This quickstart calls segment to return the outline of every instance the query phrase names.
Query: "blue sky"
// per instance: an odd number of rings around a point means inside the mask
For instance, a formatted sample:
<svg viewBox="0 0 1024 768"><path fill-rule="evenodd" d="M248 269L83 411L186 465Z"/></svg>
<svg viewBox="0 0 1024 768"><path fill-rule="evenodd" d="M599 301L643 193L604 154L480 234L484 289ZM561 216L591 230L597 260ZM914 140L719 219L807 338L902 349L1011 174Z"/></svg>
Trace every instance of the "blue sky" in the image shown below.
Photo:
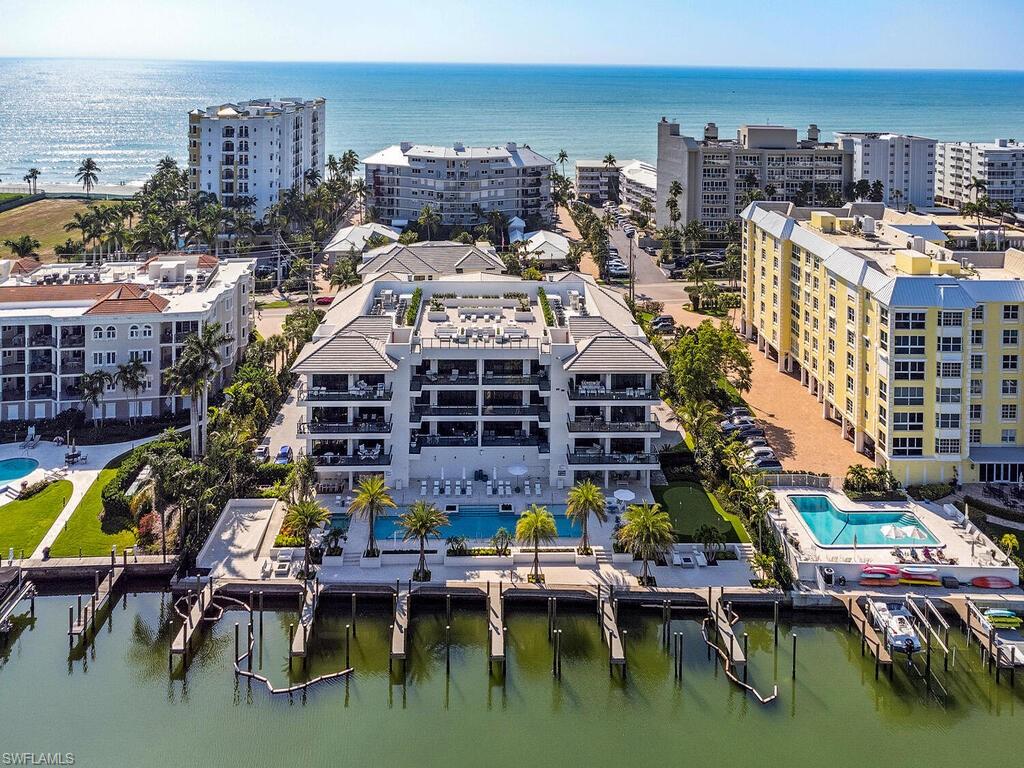
<svg viewBox="0 0 1024 768"><path fill-rule="evenodd" d="M727 3L697 0L291 0L0 0L0 56L66 56L212 60L508 62L585 64L730 66L1024 69L1019 42L1024 31L1024 0L733 0Z"/></svg>

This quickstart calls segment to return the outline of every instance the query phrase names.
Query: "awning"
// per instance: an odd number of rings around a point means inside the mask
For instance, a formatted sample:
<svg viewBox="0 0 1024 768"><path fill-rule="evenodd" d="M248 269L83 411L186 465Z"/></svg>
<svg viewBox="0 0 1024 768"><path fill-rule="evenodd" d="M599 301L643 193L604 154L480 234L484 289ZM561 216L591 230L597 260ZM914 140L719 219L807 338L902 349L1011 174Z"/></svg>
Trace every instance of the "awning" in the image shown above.
<svg viewBox="0 0 1024 768"><path fill-rule="evenodd" d="M970 447L969 456L970 460L975 463L1005 463L1024 464L1024 447L1010 446L994 446L990 447L980 446Z"/></svg>

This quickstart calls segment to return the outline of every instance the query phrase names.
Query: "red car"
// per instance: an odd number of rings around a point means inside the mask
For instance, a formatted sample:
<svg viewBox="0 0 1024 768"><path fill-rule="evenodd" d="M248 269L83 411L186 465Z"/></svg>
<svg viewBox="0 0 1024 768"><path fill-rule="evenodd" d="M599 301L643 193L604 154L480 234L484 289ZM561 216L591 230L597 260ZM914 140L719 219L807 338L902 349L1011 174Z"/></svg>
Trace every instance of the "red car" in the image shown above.
<svg viewBox="0 0 1024 768"><path fill-rule="evenodd" d="M333 303L334 297L328 296L321 296L315 299L315 304L320 305L329 305Z"/></svg>

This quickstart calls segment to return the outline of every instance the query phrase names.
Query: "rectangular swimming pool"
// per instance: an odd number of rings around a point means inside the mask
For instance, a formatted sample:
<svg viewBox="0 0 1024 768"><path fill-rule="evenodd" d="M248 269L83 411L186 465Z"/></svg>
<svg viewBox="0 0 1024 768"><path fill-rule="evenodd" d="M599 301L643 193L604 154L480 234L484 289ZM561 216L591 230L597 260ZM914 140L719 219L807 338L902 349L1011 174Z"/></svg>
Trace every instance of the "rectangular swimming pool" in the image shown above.
<svg viewBox="0 0 1024 768"><path fill-rule="evenodd" d="M470 539L488 540L503 526L513 537L519 514L509 511L502 511L498 505L459 505L457 511L448 513L450 524L442 529L441 539L458 536ZM375 520L374 531L377 540L401 541L404 533L398 523L398 516L404 512L404 508L397 508L393 513ZM565 516L564 505L552 505L548 507L554 518L558 537L579 537L581 529Z"/></svg>
<svg viewBox="0 0 1024 768"><path fill-rule="evenodd" d="M941 543L912 512L900 510L884 511L844 511L837 509L829 498L823 495L789 495L789 499L820 547L853 547L855 539L857 547L932 546L936 546Z"/></svg>

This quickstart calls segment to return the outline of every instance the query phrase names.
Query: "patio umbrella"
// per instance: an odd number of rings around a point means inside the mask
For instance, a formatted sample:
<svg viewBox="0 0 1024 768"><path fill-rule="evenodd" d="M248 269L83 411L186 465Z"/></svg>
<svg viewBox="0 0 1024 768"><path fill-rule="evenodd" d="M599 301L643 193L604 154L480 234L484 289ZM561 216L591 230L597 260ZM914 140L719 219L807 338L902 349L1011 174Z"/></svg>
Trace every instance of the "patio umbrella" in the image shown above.
<svg viewBox="0 0 1024 768"><path fill-rule="evenodd" d="M510 475L517 477L523 476L527 474L528 469L525 465L519 464L510 466L507 470Z"/></svg>
<svg viewBox="0 0 1024 768"><path fill-rule="evenodd" d="M628 489L623 488L615 491L613 495L618 501L627 502L633 501L636 497L635 493Z"/></svg>
<svg viewBox="0 0 1024 768"><path fill-rule="evenodd" d="M898 525L890 523L882 526L880 529L881 534L886 538L894 539L903 537L903 529Z"/></svg>
<svg viewBox="0 0 1024 768"><path fill-rule="evenodd" d="M857 546L857 536L856 531L853 535L853 548L856 552Z"/></svg>
<svg viewBox="0 0 1024 768"><path fill-rule="evenodd" d="M466 481L467 475L467 471L465 466L463 466L462 469L462 479Z"/></svg>
<svg viewBox="0 0 1024 768"><path fill-rule="evenodd" d="M924 531L916 525L906 525L901 528L902 535L908 538L915 539L923 539L926 537Z"/></svg>

